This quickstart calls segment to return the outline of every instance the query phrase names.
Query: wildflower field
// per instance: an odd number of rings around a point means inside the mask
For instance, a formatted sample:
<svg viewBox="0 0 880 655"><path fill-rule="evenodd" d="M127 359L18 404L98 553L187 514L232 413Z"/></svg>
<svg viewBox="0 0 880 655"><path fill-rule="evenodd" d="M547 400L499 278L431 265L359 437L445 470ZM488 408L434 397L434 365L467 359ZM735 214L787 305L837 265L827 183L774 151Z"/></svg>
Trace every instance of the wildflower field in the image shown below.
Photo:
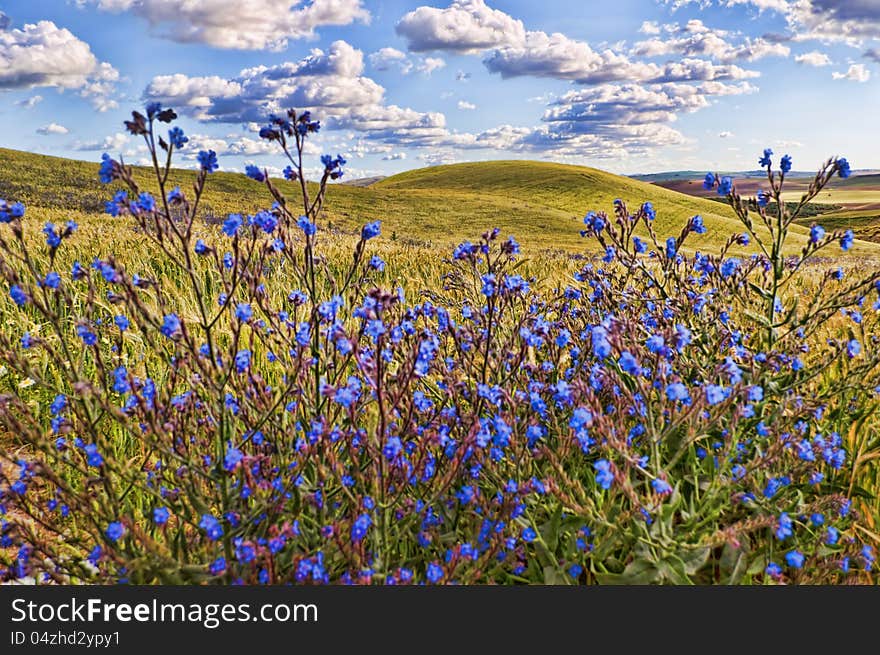
<svg viewBox="0 0 880 655"><path fill-rule="evenodd" d="M845 229L827 230L800 217L809 201L851 172L846 158L830 158L796 198L784 194L791 158L762 153L767 180L754 196L740 196L730 178L708 174L703 184L726 205L575 167L503 163L413 171L362 189L337 185L347 162L325 155L322 180L307 184L303 150L321 124L308 112L273 117L259 133L290 160L282 181L251 165L244 176L217 173L217 154L202 150L197 173L173 170L174 154L188 143L173 111L154 102L126 123L128 132L143 139L155 164L151 174L104 155L94 187L67 192L59 159L3 168L0 237L3 330L0 334L0 579L57 583L656 584L869 584L875 582L875 556L880 543L880 435L878 431L880 250Z"/></svg>

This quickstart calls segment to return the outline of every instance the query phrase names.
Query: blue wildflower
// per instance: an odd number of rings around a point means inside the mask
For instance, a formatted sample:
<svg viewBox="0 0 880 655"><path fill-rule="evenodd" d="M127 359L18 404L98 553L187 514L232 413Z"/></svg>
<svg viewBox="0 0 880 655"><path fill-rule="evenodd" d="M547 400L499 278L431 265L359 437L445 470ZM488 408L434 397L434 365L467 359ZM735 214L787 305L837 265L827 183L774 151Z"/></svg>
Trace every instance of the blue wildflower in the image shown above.
<svg viewBox="0 0 880 655"><path fill-rule="evenodd" d="M177 315L172 313L164 316L162 326L160 327L160 331L166 338L172 338L178 334L181 330L181 323Z"/></svg>
<svg viewBox="0 0 880 655"><path fill-rule="evenodd" d="M87 463L88 465L96 468L102 466L104 461L102 456L98 450L97 445L93 444L88 444L83 449L87 457Z"/></svg>
<svg viewBox="0 0 880 655"><path fill-rule="evenodd" d="M179 149L183 147L189 140L185 135L183 131L180 127L175 127L168 131L169 142L174 148Z"/></svg>
<svg viewBox="0 0 880 655"><path fill-rule="evenodd" d="M249 303L241 303L236 306L235 315L238 320L242 322L248 322L252 319L253 315L253 311Z"/></svg>
<svg viewBox="0 0 880 655"><path fill-rule="evenodd" d="M208 538L213 541L220 539L224 533L223 527L217 518L210 514L203 514L199 523L199 527L204 530Z"/></svg>
<svg viewBox="0 0 880 655"><path fill-rule="evenodd" d="M372 520L369 514L364 513L357 518L352 525L351 532L351 538L354 543L360 542L366 535L369 529L372 524Z"/></svg>
<svg viewBox="0 0 880 655"><path fill-rule="evenodd" d="M9 295L15 304L19 306L23 306L28 301L28 297L24 290L18 285L13 285L10 289Z"/></svg>
<svg viewBox="0 0 880 655"><path fill-rule="evenodd" d="M300 216L297 220L297 226L303 231L306 236L311 236L315 234L317 230L316 225L310 221L306 216Z"/></svg>
<svg viewBox="0 0 880 655"><path fill-rule="evenodd" d="M251 352L248 350L240 350L235 356L234 360L237 373L244 373L249 368L251 360Z"/></svg>
<svg viewBox="0 0 880 655"><path fill-rule="evenodd" d="M684 401L689 399L690 397L687 387L683 384L679 382L672 383L667 386L666 391L667 398L672 401Z"/></svg>
<svg viewBox="0 0 880 655"><path fill-rule="evenodd" d="M170 510L166 507L158 507L153 509L153 520L155 524L161 526L166 524L170 516Z"/></svg>
<svg viewBox="0 0 880 655"><path fill-rule="evenodd" d="M230 214L225 220L222 227L222 230L225 235L229 237L234 237L237 233L243 223L243 217L239 214Z"/></svg>
<svg viewBox="0 0 880 655"><path fill-rule="evenodd" d="M614 480L614 474L611 469L611 465L609 461L605 459L600 459L593 464L593 468L597 471L596 477L596 481L602 489L609 490Z"/></svg>
<svg viewBox="0 0 880 655"><path fill-rule="evenodd" d="M790 155L786 155L781 158L780 164L780 169L784 175L791 171L792 167L792 159Z"/></svg>
<svg viewBox="0 0 880 655"><path fill-rule="evenodd" d="M363 226L362 231L362 238L365 240L369 240L376 237L380 235L381 231L381 227L380 221L374 221Z"/></svg>
<svg viewBox="0 0 880 655"><path fill-rule="evenodd" d="M444 575L443 569L437 564L432 562L428 565L426 574L427 580L433 584L437 583L442 579Z"/></svg>
<svg viewBox="0 0 880 655"><path fill-rule="evenodd" d="M109 524L105 531L106 536L113 542L115 542L122 538L126 534L126 529L122 523L118 521L114 521Z"/></svg>
<svg viewBox="0 0 880 655"><path fill-rule="evenodd" d="M197 157L201 170L211 173L219 168L216 152L212 150L203 151L198 152Z"/></svg>
<svg viewBox="0 0 880 655"><path fill-rule="evenodd" d="M805 558L803 554L796 550L788 552L785 556L785 560L787 564L793 568L798 569L802 568Z"/></svg>
<svg viewBox="0 0 880 655"><path fill-rule="evenodd" d="M266 178L265 174L260 168L252 164L250 164L245 167L246 176L258 182L264 182Z"/></svg>
<svg viewBox="0 0 880 655"><path fill-rule="evenodd" d="M847 347L847 353L850 358L854 358L860 354L862 350L862 346L858 340L853 339L848 342Z"/></svg>
<svg viewBox="0 0 880 655"><path fill-rule="evenodd" d="M786 512L782 512L778 518L775 533L776 538L781 541L793 535L793 522Z"/></svg>
<svg viewBox="0 0 880 655"><path fill-rule="evenodd" d="M118 177L119 165L107 153L103 153L101 164L99 171L99 178L102 183L109 184Z"/></svg>

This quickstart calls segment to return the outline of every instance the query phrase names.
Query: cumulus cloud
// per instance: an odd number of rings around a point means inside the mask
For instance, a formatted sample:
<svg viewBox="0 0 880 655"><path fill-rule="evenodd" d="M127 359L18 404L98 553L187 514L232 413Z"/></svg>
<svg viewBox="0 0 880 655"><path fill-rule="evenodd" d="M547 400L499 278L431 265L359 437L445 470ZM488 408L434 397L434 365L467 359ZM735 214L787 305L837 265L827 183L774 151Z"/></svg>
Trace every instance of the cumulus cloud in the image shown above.
<svg viewBox="0 0 880 655"><path fill-rule="evenodd" d="M433 71L446 67L446 62L442 58L436 57L425 57L417 66L417 70L429 76Z"/></svg>
<svg viewBox="0 0 880 655"><path fill-rule="evenodd" d="M519 43L525 39L526 31L522 22L501 11L488 7L484 0L455 0L449 7L441 8L422 6L406 14L396 25L396 32L407 40L409 49L415 52L439 51L443 50L466 54L476 54L495 47Z"/></svg>
<svg viewBox="0 0 880 655"><path fill-rule="evenodd" d="M411 65L406 53L391 47L384 47L369 56L370 65L377 70L384 71L389 70L395 67L401 68L402 73L404 68ZM408 68L405 72L409 72Z"/></svg>
<svg viewBox="0 0 880 655"><path fill-rule="evenodd" d="M641 156L659 147L681 145L688 142L687 138L672 126L682 113L693 113L710 105L709 96L753 94L757 89L747 82L728 84L711 81L697 85L678 83L652 84L603 84L568 92L550 103L542 118L543 125L524 134L518 134L509 147L515 149L552 152L554 156L601 158Z"/></svg>
<svg viewBox="0 0 880 655"><path fill-rule="evenodd" d="M211 123L263 123L269 115L281 113L290 107L315 111L327 127L366 133L375 140L408 145L430 144L449 135L443 114L432 112L421 112L395 105L386 105L383 87L364 75L364 54L344 41L336 41L325 51L316 49L307 57L299 61L245 69L232 79L213 77L189 77L181 74L155 77L144 91L145 99L159 101L201 121Z"/></svg>
<svg viewBox="0 0 880 655"><path fill-rule="evenodd" d="M1 11L0 12L0 30L6 30L11 24L11 19L8 15Z"/></svg>
<svg viewBox="0 0 880 655"><path fill-rule="evenodd" d="M869 81L871 77L871 71L863 64L852 64L845 73L834 72L832 75L833 79L838 80L847 80L861 83L865 83Z"/></svg>
<svg viewBox="0 0 880 655"><path fill-rule="evenodd" d="M718 134L719 138L726 139L735 137L733 133L729 131L723 131Z"/></svg>
<svg viewBox="0 0 880 655"><path fill-rule="evenodd" d="M635 81L659 83L681 81L738 80L759 77L759 73L731 64L720 65L704 59L685 58L663 64L632 60L625 55L608 50L597 52L584 42L574 41L559 33L548 35L542 32L531 33L523 47L507 47L494 50L484 61L488 69L506 78L526 75L576 81L583 84L595 84L613 81Z"/></svg>
<svg viewBox="0 0 880 655"><path fill-rule="evenodd" d="M43 97L39 94L20 100L15 103L16 106L21 107L25 109L31 109L41 102L43 101Z"/></svg>
<svg viewBox="0 0 880 655"><path fill-rule="evenodd" d="M419 159L425 163L429 167L452 164L458 161L457 156L452 151L447 150L443 151L430 152L419 155Z"/></svg>
<svg viewBox="0 0 880 655"><path fill-rule="evenodd" d="M468 101L460 100L457 104L457 109L464 111L471 111L477 109L476 105Z"/></svg>
<svg viewBox="0 0 880 655"><path fill-rule="evenodd" d="M92 4L103 10L115 12L128 11L145 19L160 36L182 43L204 43L215 47L228 49L281 51L286 48L290 39L314 38L316 29L325 26L343 26L357 21L368 23L371 17L361 0L185 0L78 0L79 5Z"/></svg>
<svg viewBox="0 0 880 655"><path fill-rule="evenodd" d="M421 7L406 14L397 25L397 32L405 38L411 51L420 52L435 50L469 54L483 54L485 67L505 78L524 76L545 77L594 84L616 80L633 81L668 82L682 80L713 80L744 79L758 76L757 72L731 65L723 66L689 56L663 64L633 60L612 48L597 50L585 42L573 39L563 34L527 30L521 21L486 5L485 0L455 0L447 8ZM727 43L721 57L716 57L726 64L738 59L754 60L771 54L788 55L788 47L761 39L747 41L735 47ZM653 40L643 42L647 51L655 51L651 56L687 54L685 44L659 47ZM702 33L707 31L700 21L693 21L687 36L681 38L710 39ZM660 27L647 22L642 28L649 32ZM705 54L709 47L701 48L694 46L693 51ZM720 48L713 46L716 55Z"/></svg>
<svg viewBox="0 0 880 655"><path fill-rule="evenodd" d="M880 38L880 4L875 0L713 0L664 0L675 9L688 5L697 5L703 10L713 5L731 7L740 5L752 7L760 12L773 11L783 15L786 19L793 39L802 41L809 40L860 42L865 39L873 39Z"/></svg>
<svg viewBox="0 0 880 655"><path fill-rule="evenodd" d="M36 130L36 133L44 136L53 135L64 135L69 133L68 127L52 122L47 125L41 127Z"/></svg>
<svg viewBox="0 0 880 655"><path fill-rule="evenodd" d="M795 60L797 63L814 67L822 67L829 66L833 63L827 54L817 51L813 51L795 56Z"/></svg>
<svg viewBox="0 0 880 655"><path fill-rule="evenodd" d="M653 38L636 43L631 52L633 55L648 57L668 56L676 54L691 57L708 57L724 63L729 63L740 60L755 61L769 56L788 57L791 49L782 43L761 37L755 39L724 30L707 27L701 20L693 19L683 25L673 24L663 26L661 35L661 28L657 25Z"/></svg>
<svg viewBox="0 0 880 655"><path fill-rule="evenodd" d="M807 39L840 40L854 42L867 38L880 38L880 4L874 0L799 0L790 4L786 11L789 22L797 32L797 39Z"/></svg>
<svg viewBox="0 0 880 655"><path fill-rule="evenodd" d="M391 153L384 156L382 158L383 161L393 161L404 160L408 157L405 152L394 152L396 153Z"/></svg>
<svg viewBox="0 0 880 655"><path fill-rule="evenodd" d="M99 141L83 142L74 144L73 149L80 151L95 152L99 151L102 152L117 153L123 151L129 142L129 135L125 133L115 133Z"/></svg>
<svg viewBox="0 0 880 655"><path fill-rule="evenodd" d="M233 79L214 77L190 77L181 74L154 77L145 91L145 99L161 101L203 121L238 123L263 122L271 114L280 113L290 107L317 109L324 115L340 116L357 107L374 107L382 101L384 89L372 80L362 75L364 68L363 53L343 41L335 41L326 52L315 48L309 56L297 62L287 62L271 66L260 66L243 70Z"/></svg>
<svg viewBox="0 0 880 655"><path fill-rule="evenodd" d="M120 74L108 63L99 61L88 44L78 38L67 29L58 27L52 21L41 21L35 24L25 24L22 29L0 30L0 90L52 87L62 90L76 90L82 96L91 100L95 107L101 111L117 106L110 97Z"/></svg>
<svg viewBox="0 0 880 655"><path fill-rule="evenodd" d="M445 67L446 63L442 58L434 57L411 57L401 51L391 47L384 47L368 56L371 68L380 71L398 70L402 75L407 75L413 72L419 72L429 76L435 70Z"/></svg>

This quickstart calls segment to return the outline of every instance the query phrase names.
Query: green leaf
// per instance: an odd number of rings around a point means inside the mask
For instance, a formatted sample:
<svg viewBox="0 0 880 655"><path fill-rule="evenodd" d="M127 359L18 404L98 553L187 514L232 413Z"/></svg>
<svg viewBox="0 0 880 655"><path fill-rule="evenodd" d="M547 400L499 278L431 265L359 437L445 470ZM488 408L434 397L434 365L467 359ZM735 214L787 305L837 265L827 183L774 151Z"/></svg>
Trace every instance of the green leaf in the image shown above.
<svg viewBox="0 0 880 655"><path fill-rule="evenodd" d="M682 561L686 573L690 576L695 574L704 567L709 557L710 551L710 547L699 547L701 548L683 549L678 552L677 557Z"/></svg>
<svg viewBox="0 0 880 655"><path fill-rule="evenodd" d="M674 555L672 555L658 562L658 570L662 579L676 585L692 585L693 583L689 577L684 562L679 558Z"/></svg>
<svg viewBox="0 0 880 655"><path fill-rule="evenodd" d="M565 574L560 571L555 567L550 566L545 566L543 570L544 578L544 585L566 585L570 584L570 581Z"/></svg>
<svg viewBox="0 0 880 655"><path fill-rule="evenodd" d="M733 585L739 584L747 571L748 563L748 549L742 546L736 547L728 543L724 546L720 562L720 567L724 584Z"/></svg>

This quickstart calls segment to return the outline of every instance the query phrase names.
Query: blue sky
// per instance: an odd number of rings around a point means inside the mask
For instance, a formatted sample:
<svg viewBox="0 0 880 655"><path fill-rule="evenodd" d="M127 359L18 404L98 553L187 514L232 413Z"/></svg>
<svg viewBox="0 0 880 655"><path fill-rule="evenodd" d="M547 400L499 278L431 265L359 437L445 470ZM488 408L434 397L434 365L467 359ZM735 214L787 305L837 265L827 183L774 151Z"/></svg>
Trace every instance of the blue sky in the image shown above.
<svg viewBox="0 0 880 655"><path fill-rule="evenodd" d="M880 168L876 115L880 97L880 3L876 0L563 0L428 0L213 0L0 0L0 146L97 161L105 150L137 163L144 154L137 141L123 134L122 123L130 110L154 99L175 108L190 139L180 165L191 166L198 149L216 149L223 169L240 171L247 162L278 169L284 163L254 132L270 113L290 107L313 109L324 125L311 154L327 151L348 156L348 176L371 176L442 163L496 159L538 159L588 165L623 173L686 169L752 169L763 146L794 155L797 168L812 169L829 155L845 155L857 168Z"/></svg>

